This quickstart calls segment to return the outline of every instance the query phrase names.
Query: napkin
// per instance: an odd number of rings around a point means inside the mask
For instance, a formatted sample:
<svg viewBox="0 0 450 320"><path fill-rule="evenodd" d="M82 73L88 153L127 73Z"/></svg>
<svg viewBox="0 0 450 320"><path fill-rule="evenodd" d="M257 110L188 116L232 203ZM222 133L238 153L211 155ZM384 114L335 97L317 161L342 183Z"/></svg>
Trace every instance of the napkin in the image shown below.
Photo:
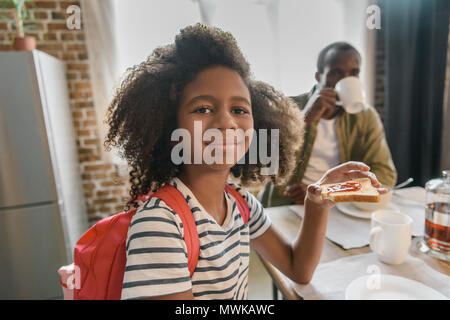
<svg viewBox="0 0 450 320"><path fill-rule="evenodd" d="M400 209L400 213L401 212L408 215L413 219L412 232L412 236L423 236L425 227L425 215L426 193L425 189L421 187L411 187L398 190L395 191L390 202L394 204Z"/></svg>
<svg viewBox="0 0 450 320"><path fill-rule="evenodd" d="M426 205L426 192L424 188L420 187L416 186L418 187L413 187L405 188L397 190L394 191L394 195L397 195L408 200L413 203Z"/></svg>
<svg viewBox="0 0 450 320"><path fill-rule="evenodd" d="M370 225L371 223L370 219L364 219L351 216L342 212L335 206L330 210L326 233L326 238L340 246L344 249L360 248L369 244ZM412 236L420 237L424 235L425 211L425 190L420 187L414 187L397 190L390 201L403 213L411 217L413 221L412 230ZM303 218L304 210L304 206L294 205L288 207L298 215Z"/></svg>
<svg viewBox="0 0 450 320"><path fill-rule="evenodd" d="M377 257L374 253L369 253L338 259L318 266L310 283L306 285L300 285L292 283L295 291L306 300L312 300L323 299L328 300L345 299L345 291L348 285L354 280L362 276L381 274L386 274L399 276L420 282L427 286L432 288L450 298L450 277L431 268L421 259L409 255L403 264L397 266L385 264L379 261Z"/></svg>
<svg viewBox="0 0 450 320"><path fill-rule="evenodd" d="M363 247L369 244L370 220L352 217L342 213L334 206L330 211L328 219L326 234L326 238L331 241L346 249L358 248ZM292 206L288 208L293 211L301 217L303 218L304 211L304 207L299 205Z"/></svg>

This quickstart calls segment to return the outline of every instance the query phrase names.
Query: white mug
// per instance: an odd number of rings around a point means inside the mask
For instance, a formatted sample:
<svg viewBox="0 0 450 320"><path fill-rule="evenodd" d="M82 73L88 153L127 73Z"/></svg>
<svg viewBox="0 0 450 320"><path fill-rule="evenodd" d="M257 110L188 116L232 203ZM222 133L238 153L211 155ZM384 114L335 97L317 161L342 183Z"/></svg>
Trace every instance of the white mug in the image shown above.
<svg viewBox="0 0 450 320"><path fill-rule="evenodd" d="M351 113L356 113L360 112L364 110L364 95L362 87L362 84L358 78L354 76L349 76L351 77L346 77L337 82L335 86L336 91L340 100L335 104L342 106L346 112Z"/></svg>
<svg viewBox="0 0 450 320"><path fill-rule="evenodd" d="M373 252L377 254L378 258L384 263L396 265L403 263L407 257L411 243L411 233L413 220L408 216L397 211L389 210L378 210L373 213L371 217L370 246Z"/></svg>

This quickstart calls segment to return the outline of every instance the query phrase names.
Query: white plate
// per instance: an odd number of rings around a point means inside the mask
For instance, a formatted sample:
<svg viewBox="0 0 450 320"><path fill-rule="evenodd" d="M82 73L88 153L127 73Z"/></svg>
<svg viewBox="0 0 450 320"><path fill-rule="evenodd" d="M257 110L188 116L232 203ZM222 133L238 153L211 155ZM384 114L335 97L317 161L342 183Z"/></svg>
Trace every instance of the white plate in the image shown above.
<svg viewBox="0 0 450 320"><path fill-rule="evenodd" d="M344 202L340 203L337 203L336 206L338 210L345 214L355 217L366 219L370 219L371 217L372 212L368 211L364 211L357 208L350 202ZM398 207L392 203L388 203L384 209L395 210L399 211Z"/></svg>
<svg viewBox="0 0 450 320"><path fill-rule="evenodd" d="M351 282L347 287L345 293L345 299L348 300L449 300L446 296L435 290L419 282L409 279L397 276L379 274L381 275L369 275L358 278Z"/></svg>

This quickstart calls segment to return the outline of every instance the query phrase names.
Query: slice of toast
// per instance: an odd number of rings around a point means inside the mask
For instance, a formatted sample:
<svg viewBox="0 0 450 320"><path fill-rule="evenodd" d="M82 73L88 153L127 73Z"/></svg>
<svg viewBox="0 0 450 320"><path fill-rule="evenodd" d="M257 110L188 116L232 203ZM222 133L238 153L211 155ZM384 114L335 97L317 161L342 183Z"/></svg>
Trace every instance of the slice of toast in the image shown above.
<svg viewBox="0 0 450 320"><path fill-rule="evenodd" d="M321 186L322 190L322 194L321 195L322 199L329 199L335 202L380 202L380 196L376 188L372 186L371 182L369 178L361 178L357 179L351 180L341 183L326 184ZM355 191L340 191L336 192L337 185L349 184L348 183L352 184L355 183L359 184L360 189ZM330 187L334 187L334 189L329 189Z"/></svg>

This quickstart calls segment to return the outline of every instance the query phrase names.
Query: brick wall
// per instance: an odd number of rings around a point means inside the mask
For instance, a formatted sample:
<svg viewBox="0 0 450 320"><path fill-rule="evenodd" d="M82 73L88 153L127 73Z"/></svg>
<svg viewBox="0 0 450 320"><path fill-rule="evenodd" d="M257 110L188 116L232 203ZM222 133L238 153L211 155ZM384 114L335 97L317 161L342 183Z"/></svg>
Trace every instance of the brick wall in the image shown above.
<svg viewBox="0 0 450 320"><path fill-rule="evenodd" d="M25 33L35 37L38 49L64 61L66 65L70 103L76 135L76 140L86 203L90 221L94 222L99 218L122 210L128 191L128 184L127 177L120 178L116 165L109 163L105 156L102 142L100 138L98 124L91 83L89 59L86 46L83 23L80 30L69 30L66 25L66 8L71 5L77 5L81 7L80 1L71 1L49 0L47 1L34 1L35 6L30 7L30 17L25 24L35 24L35 28ZM12 50L12 40L15 33L12 26L5 22L0 22L0 51L7 51ZM0 14L12 17L12 9L0 9Z"/></svg>

